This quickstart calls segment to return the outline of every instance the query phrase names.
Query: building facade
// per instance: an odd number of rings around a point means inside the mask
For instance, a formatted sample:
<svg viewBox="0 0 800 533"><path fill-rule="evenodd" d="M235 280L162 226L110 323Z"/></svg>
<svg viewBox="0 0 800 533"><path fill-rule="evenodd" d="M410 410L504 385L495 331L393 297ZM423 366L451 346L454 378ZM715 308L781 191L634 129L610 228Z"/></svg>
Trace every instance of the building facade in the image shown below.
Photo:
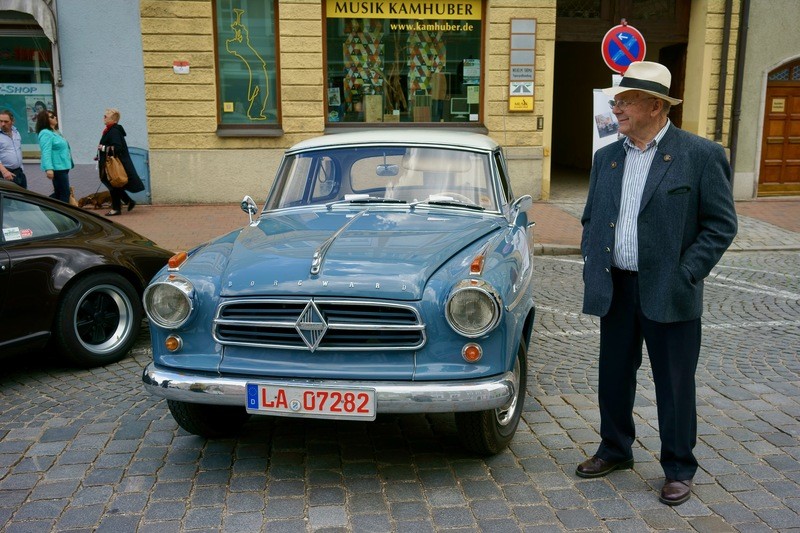
<svg viewBox="0 0 800 533"><path fill-rule="evenodd" d="M515 192L547 200L553 188L571 175L588 182L594 130L608 110L595 107L592 90L612 85L612 72L602 59L601 46L606 31L622 22L634 27L647 39L644 59L662 62L673 71L673 95L685 100L670 116L680 127L716 141L729 150L735 171L734 190L738 199L797 191L796 118L800 105L795 89L800 38L793 28L800 24L796 1L754 2L747 0L370 0L358 2L327 0L0 0L0 55L13 61L0 61L0 108L14 99L28 120L40 98L8 92L42 90L46 105L57 109L79 166L94 176L92 163L104 107L120 108L130 144L148 151L149 169L148 191L154 203L199 203L238 202L245 193L263 201L285 148L311 136L363 128L457 128L486 133L505 147ZM36 144L28 139L26 155L36 158Z"/></svg>
<svg viewBox="0 0 800 533"><path fill-rule="evenodd" d="M30 189L49 194L53 187L38 169L39 148L35 130L35 114L42 108L57 111L61 130L70 144L75 166L69 175L78 195L94 192L100 184L94 159L103 127L103 111L110 106L119 109L126 129L128 145L144 152L148 149L147 119L145 111L145 87L138 2L120 0L0 0L0 109L11 109L15 116L15 124L22 134L24 155L29 159L26 168ZM136 200L145 200L147 195L143 192Z"/></svg>

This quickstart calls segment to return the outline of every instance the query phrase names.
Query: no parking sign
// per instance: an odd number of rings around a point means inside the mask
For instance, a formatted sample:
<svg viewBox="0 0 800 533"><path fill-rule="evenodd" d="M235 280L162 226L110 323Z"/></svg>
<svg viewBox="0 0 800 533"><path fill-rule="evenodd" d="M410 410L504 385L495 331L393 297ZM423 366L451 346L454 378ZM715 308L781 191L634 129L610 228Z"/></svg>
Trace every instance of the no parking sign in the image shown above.
<svg viewBox="0 0 800 533"><path fill-rule="evenodd" d="M640 32L623 20L621 24L612 28L607 32L602 41L601 50L604 61L610 68L620 74L624 74L630 64L635 61L641 61L645 58L646 47L645 40Z"/></svg>

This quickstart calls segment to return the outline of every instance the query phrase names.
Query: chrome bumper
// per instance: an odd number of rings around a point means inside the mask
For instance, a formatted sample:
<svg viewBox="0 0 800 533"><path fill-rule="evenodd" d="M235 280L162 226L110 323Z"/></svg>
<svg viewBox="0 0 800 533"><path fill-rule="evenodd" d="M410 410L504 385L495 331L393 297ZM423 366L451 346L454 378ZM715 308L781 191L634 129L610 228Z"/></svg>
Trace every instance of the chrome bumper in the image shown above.
<svg viewBox="0 0 800 533"><path fill-rule="evenodd" d="M268 382L275 385L321 387L366 387L376 389L376 412L381 413L401 413L468 412L499 408L509 403L514 395L514 380L511 372L485 379L464 381L410 382L357 381L333 380L260 379L231 378L158 368L151 363L144 369L142 377L146 389L151 393L168 399L192 403L246 406L246 383Z"/></svg>

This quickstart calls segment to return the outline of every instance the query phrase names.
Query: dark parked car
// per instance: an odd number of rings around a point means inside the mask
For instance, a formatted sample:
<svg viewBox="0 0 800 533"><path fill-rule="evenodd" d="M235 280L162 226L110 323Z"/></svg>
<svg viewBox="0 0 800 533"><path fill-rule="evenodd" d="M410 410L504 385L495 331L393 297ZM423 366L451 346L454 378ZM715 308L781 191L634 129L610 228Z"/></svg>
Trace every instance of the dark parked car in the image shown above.
<svg viewBox="0 0 800 533"><path fill-rule="evenodd" d="M6 356L45 347L49 341L67 361L78 366L89 367L107 364L122 359L137 339L143 316L141 297L143 289L158 270L165 265L172 253L158 247L151 241L124 227L92 213L23 189L6 180L0 180L0 219L3 225L0 240L0 355Z"/></svg>
<svg viewBox="0 0 800 533"><path fill-rule="evenodd" d="M166 398L173 417L187 432L217 437L238 429L250 414L259 415L371 420L381 413L453 413L465 446L480 453L498 453L512 440L523 408L527 373L527 353L534 317L533 292L531 196L514 196L501 147L487 136L465 132L397 129L329 135L299 143L286 153L262 213L248 196L242 204L252 219L249 225L190 252L184 261L172 261L145 290L145 308L150 320L154 362L144 372L143 381L152 393Z"/></svg>

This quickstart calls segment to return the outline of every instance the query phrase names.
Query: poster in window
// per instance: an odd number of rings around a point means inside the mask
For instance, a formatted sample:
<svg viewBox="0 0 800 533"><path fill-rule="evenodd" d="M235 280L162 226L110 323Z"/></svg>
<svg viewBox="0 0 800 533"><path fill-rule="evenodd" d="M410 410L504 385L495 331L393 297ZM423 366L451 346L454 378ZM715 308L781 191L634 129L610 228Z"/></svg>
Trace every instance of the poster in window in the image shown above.
<svg viewBox="0 0 800 533"><path fill-rule="evenodd" d="M234 2L230 0L218 0L216 18L218 41L217 54L221 112L220 119L222 124L277 124L277 67L273 0L254 0L247 2Z"/></svg>
<svg viewBox="0 0 800 533"><path fill-rule="evenodd" d="M341 95L339 87L329 87L328 90L328 106L333 107L337 107L341 105Z"/></svg>

